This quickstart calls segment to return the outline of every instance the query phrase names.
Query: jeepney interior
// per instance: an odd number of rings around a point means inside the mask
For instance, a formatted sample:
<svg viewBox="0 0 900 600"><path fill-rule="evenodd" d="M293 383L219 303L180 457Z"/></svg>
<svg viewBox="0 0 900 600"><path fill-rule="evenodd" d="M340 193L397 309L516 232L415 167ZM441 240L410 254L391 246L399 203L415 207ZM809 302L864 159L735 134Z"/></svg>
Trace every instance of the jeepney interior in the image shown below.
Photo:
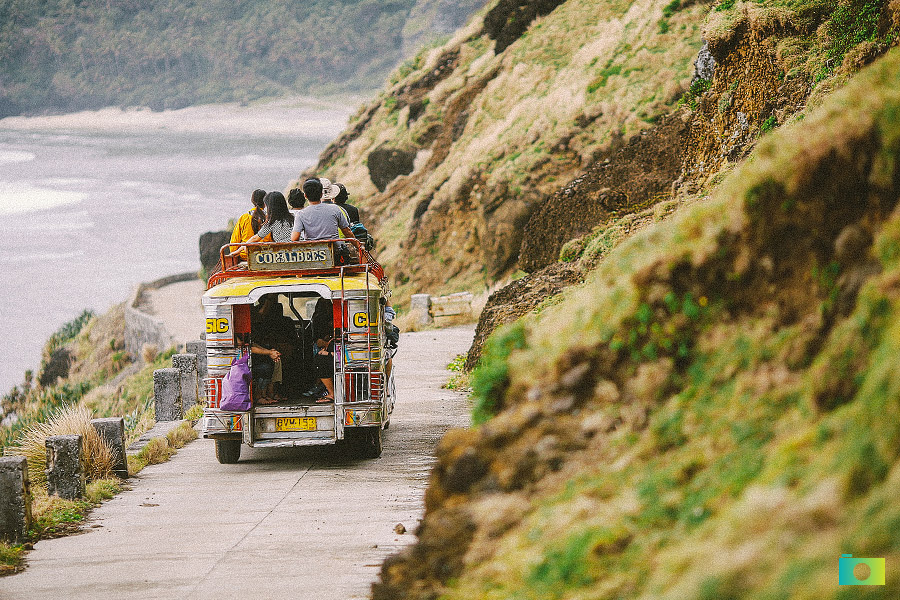
<svg viewBox="0 0 900 600"><path fill-rule="evenodd" d="M315 375L314 362L314 347L313 314L318 303L328 303L326 310L331 311L331 301L313 292L294 292L288 293L266 294L250 307L250 324L249 332L238 333L238 342L244 352L249 352L250 346L255 343L270 349L274 346L281 354L282 382L275 385L277 397L281 398L280 403L314 403L325 389ZM253 323L259 324L261 307L274 299L277 304L272 309L278 321L278 339L274 344L270 334L262 343L261 325L256 326L258 331L255 336ZM255 405L258 400L255 396L260 392L254 384L251 394ZM251 363L260 358L251 353Z"/></svg>

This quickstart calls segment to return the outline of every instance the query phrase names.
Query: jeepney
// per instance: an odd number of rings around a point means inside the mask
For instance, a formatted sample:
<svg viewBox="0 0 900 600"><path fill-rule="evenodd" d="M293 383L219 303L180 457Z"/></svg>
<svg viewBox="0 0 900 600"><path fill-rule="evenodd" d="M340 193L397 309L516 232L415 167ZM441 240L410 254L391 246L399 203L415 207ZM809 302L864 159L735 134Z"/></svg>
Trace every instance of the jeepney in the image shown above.
<svg viewBox="0 0 900 600"><path fill-rule="evenodd" d="M238 462L243 444L252 447L287 447L347 443L363 458L378 458L382 451L382 432L388 425L396 397L386 343L385 307L389 305L390 293L384 271L358 241L350 239L288 243L232 244L221 247L219 269L209 277L207 290L202 299L205 313L208 377L204 379L206 405L202 421L202 436L215 440L216 457L223 465ZM251 392L251 408L245 412L221 411L222 383L235 358L249 353L251 366L255 355L249 350L254 340L254 312L266 298L278 300L282 320L293 326L293 350L282 361L281 399L273 404L262 405L256 391ZM313 310L321 302L325 302L333 323L334 402L320 403L310 392L318 383L313 367L315 348L312 329ZM240 247L246 250L231 257L230 252Z"/></svg>

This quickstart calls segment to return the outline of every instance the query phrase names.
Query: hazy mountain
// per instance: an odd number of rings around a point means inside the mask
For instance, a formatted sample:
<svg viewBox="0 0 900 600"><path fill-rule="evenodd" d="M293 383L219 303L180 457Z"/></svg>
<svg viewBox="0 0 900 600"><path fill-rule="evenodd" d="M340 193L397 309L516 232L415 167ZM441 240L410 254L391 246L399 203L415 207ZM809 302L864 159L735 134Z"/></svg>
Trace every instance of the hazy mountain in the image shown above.
<svg viewBox="0 0 900 600"><path fill-rule="evenodd" d="M190 104L251 99L287 93L315 95L338 92L368 92L380 86L386 76L407 53L456 29L484 0L311 0L302 2L246 0L154 0L146 3L133 0L6 0L0 3L0 116L45 110L64 111L113 105L143 105L157 109L182 107Z"/></svg>

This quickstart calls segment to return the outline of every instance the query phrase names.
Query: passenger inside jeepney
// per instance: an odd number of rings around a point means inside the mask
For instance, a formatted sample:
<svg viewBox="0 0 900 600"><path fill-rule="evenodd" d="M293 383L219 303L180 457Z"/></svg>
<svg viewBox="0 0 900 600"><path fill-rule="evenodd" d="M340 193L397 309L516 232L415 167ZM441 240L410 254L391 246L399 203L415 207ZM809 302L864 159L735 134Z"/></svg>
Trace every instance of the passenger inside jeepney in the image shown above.
<svg viewBox="0 0 900 600"><path fill-rule="evenodd" d="M333 316L333 305L331 301L321 297L316 304L312 319L313 338L315 339L315 355L314 360L316 375L326 389L326 393L317 399L318 403L334 402L334 340L335 334Z"/></svg>
<svg viewBox="0 0 900 600"><path fill-rule="evenodd" d="M315 344L316 337L313 326L313 313L318 310L320 323L318 330L326 331L331 325L331 302L323 299L313 293L270 294L264 295L251 311L250 349L253 354L251 371L254 383L254 402L259 405L287 402L311 402L324 396L333 399L333 392L323 384L318 375L320 358L315 354L320 350ZM310 318L306 320L298 309L306 304L304 311ZM312 306L317 299L322 308L313 311ZM327 325L321 325L323 316Z"/></svg>
<svg viewBox="0 0 900 600"><path fill-rule="evenodd" d="M263 297L259 304L251 314L251 351L253 356L251 373L254 381L254 398L258 404L271 404L286 399L280 390L283 379L284 366L283 361L291 362L296 344L296 331L292 320L285 316L276 295L268 295Z"/></svg>

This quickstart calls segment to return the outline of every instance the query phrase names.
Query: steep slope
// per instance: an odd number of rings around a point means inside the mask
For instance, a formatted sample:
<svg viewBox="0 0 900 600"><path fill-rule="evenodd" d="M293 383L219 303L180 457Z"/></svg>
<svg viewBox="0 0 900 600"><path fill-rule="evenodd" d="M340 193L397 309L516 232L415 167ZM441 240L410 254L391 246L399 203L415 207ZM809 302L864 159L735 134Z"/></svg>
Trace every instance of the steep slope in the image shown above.
<svg viewBox="0 0 900 600"><path fill-rule="evenodd" d="M887 0L828 2L820 0L680 1L501 0L490 4L446 45L423 53L396 71L387 90L357 114L347 131L324 153L315 169L308 171L347 183L380 241L379 256L389 267L400 302L415 288L437 292L483 289L520 268L532 272L556 261L565 244L622 215L644 210L659 202L692 195L720 172L749 154L760 135L786 122L812 98L823 97L841 81L897 42ZM676 116L679 107L689 108L690 116Z"/></svg>
<svg viewBox="0 0 900 600"><path fill-rule="evenodd" d="M473 380L482 426L448 434L441 443L417 545L385 564L373 598L849 598L836 584L840 554L900 560L900 374L896 357L900 351L900 51L895 50L779 131L764 136L748 160L711 192L613 249L582 286L565 291L560 302L493 335ZM866 598L891 598L900 583L900 572L889 568L887 587L858 588Z"/></svg>
<svg viewBox="0 0 900 600"><path fill-rule="evenodd" d="M693 61L701 45L700 32L708 6L692 1L668 17L665 33L659 23L666 1L652 0L598 2L594 0L505 0L491 3L446 45L421 54L394 73L390 87L352 120L347 131L322 156L313 172L345 183L361 205L379 241L379 258L388 264L401 299L415 287L435 292L481 287L515 271L525 226L534 209L568 180L671 109L688 86L694 73Z"/></svg>
<svg viewBox="0 0 900 600"><path fill-rule="evenodd" d="M312 96L338 92L367 92L380 86L391 69L423 45L455 31L485 0L374 0L283 2L200 0L188 2L138 2L131 0L91 0L76 2L21 0L0 3L0 117L47 109L61 111L118 105L173 109L200 103L249 100L286 93Z"/></svg>

